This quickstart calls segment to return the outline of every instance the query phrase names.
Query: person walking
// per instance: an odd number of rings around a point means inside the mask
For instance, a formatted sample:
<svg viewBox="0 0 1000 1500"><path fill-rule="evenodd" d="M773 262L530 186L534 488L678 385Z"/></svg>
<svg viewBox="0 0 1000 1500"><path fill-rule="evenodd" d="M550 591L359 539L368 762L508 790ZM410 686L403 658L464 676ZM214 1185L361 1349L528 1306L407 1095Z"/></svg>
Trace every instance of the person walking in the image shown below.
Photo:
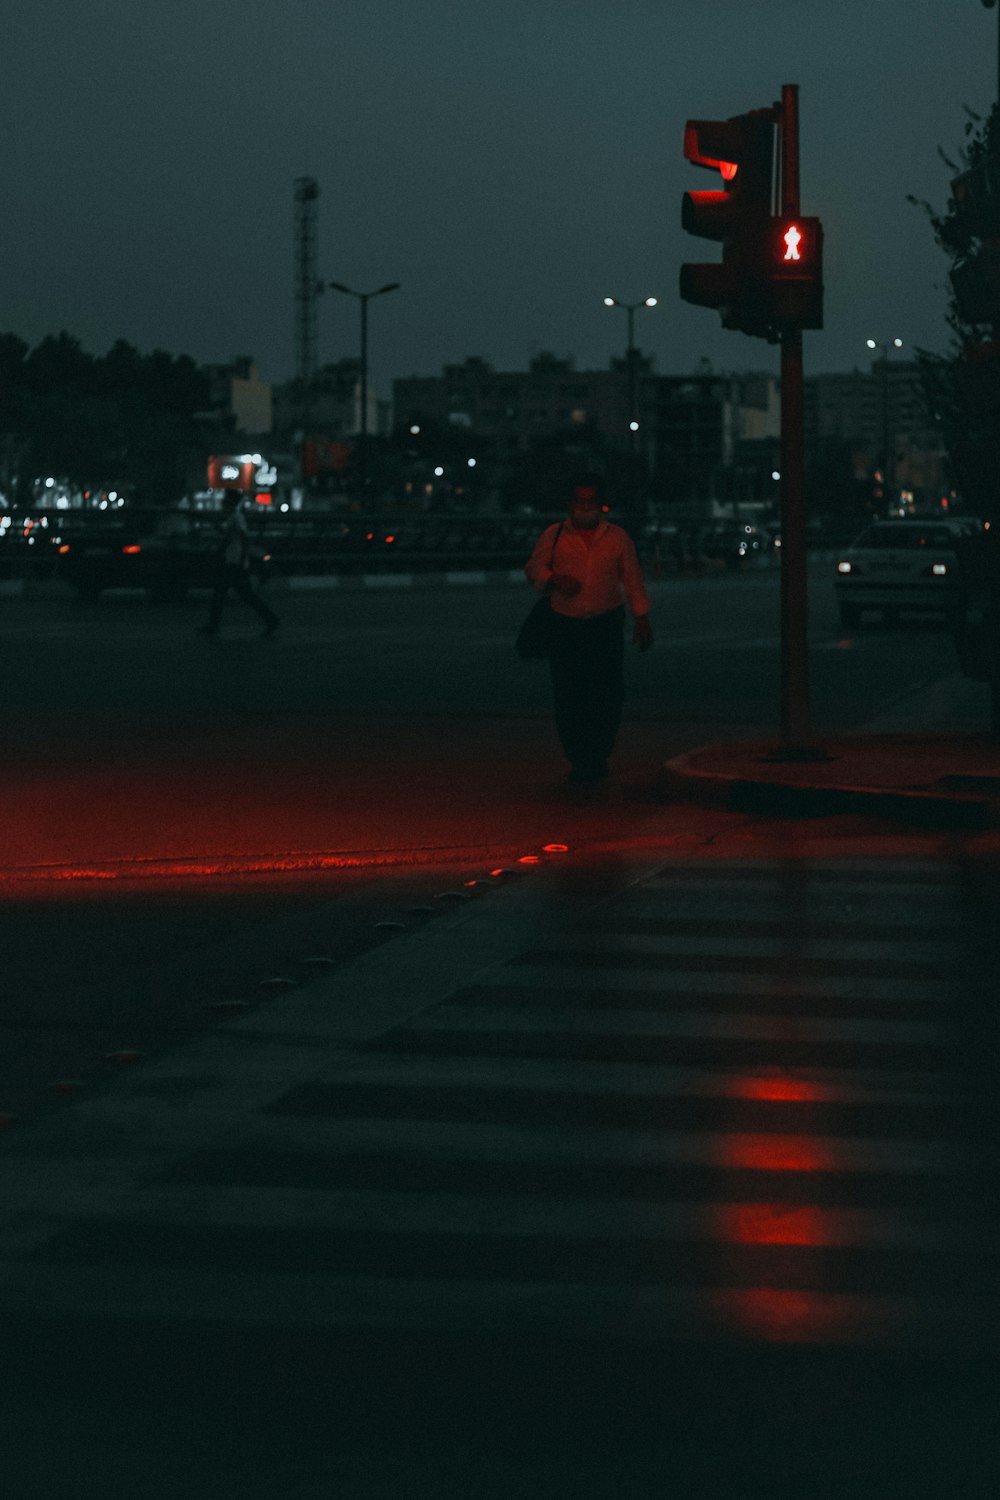
<svg viewBox="0 0 1000 1500"><path fill-rule="evenodd" d="M248 528L243 511L243 495L238 490L227 490L223 497L223 533L217 561L216 579L210 606L209 621L198 629L198 634L213 637L218 633L223 608L230 588L263 619L265 636L272 636L280 623L274 612L253 588L250 577L250 553Z"/></svg>
<svg viewBox="0 0 1000 1500"><path fill-rule="evenodd" d="M625 530L604 518L598 482L585 477L571 486L567 521L552 524L541 534L524 571L536 591L549 594L552 611L549 651L556 729L570 766L569 781L580 784L597 782L609 776L608 763L620 725L624 699L624 626L627 608L634 620L632 640L642 652L653 644L648 599L635 547Z"/></svg>

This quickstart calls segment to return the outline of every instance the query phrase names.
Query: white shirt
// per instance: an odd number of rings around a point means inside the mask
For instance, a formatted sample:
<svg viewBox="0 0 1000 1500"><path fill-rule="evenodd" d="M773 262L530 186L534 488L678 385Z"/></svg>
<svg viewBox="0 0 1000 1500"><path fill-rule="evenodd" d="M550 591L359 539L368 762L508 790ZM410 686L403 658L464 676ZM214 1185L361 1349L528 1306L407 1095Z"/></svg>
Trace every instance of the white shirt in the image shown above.
<svg viewBox="0 0 1000 1500"><path fill-rule="evenodd" d="M649 613L649 604L634 544L624 529L602 518L595 529L587 534L567 520L559 536L552 567L550 563L559 523L552 524L542 533L525 568L526 577L539 592L544 591L554 573L570 575L581 583L580 592L570 598L555 592L551 593L551 606L556 613L574 618L589 618L614 609L625 603L634 617Z"/></svg>

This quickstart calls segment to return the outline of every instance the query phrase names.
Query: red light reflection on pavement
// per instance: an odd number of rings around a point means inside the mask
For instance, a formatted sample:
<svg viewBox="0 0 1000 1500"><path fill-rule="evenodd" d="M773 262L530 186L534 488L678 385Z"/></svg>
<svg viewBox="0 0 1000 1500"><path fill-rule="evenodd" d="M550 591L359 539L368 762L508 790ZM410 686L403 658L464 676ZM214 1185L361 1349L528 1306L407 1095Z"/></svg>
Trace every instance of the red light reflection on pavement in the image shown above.
<svg viewBox="0 0 1000 1500"><path fill-rule="evenodd" d="M821 1246L837 1243L843 1239L843 1217L828 1213L816 1206L794 1206L783 1203L735 1203L717 1205L712 1212L718 1237L734 1244L767 1244Z"/></svg>
<svg viewBox="0 0 1000 1500"><path fill-rule="evenodd" d="M811 1280L824 1271L824 1249L856 1241L859 1229L856 1215L799 1202L745 1201L710 1205L708 1218L720 1263L706 1267L709 1281L742 1281L751 1263L757 1268L751 1279L770 1281L768 1247L774 1247L774 1285L742 1287L722 1284L706 1292L706 1311L711 1321L740 1336L772 1342L853 1342L873 1335L869 1324L884 1325L885 1317L876 1300L780 1285L789 1275L789 1256L801 1252ZM852 1165L834 1139L794 1129L803 1107L837 1098L834 1088L776 1070L713 1079L713 1092L733 1102L726 1110L734 1119L741 1111L736 1101L762 1101L774 1104L773 1122L786 1128L778 1132L731 1131L718 1136L716 1161L723 1170L770 1173L844 1173Z"/></svg>
<svg viewBox="0 0 1000 1500"><path fill-rule="evenodd" d="M272 856L231 855L211 861L145 858L111 861L104 865L56 865L24 867L0 873L0 879L5 880L4 900L13 900L19 890L25 894L38 885L94 881L119 881L185 879L243 875L293 874L331 870L386 869L418 865L423 862L406 851L397 854L387 853L355 856L311 854Z"/></svg>
<svg viewBox="0 0 1000 1500"><path fill-rule="evenodd" d="M842 1170L844 1165L831 1142L810 1135L735 1133L719 1137L717 1164L727 1169L740 1170L824 1172Z"/></svg>
<svg viewBox="0 0 1000 1500"><path fill-rule="evenodd" d="M769 1342L798 1343L826 1342L849 1343L876 1339L884 1330L887 1319L887 1307L877 1298L766 1288L718 1289L709 1293L709 1310L714 1320L748 1337Z"/></svg>
<svg viewBox="0 0 1000 1500"><path fill-rule="evenodd" d="M832 1099L836 1092L827 1087L808 1080L785 1077L755 1076L741 1076L728 1081L722 1092L731 1097L780 1101L817 1102Z"/></svg>

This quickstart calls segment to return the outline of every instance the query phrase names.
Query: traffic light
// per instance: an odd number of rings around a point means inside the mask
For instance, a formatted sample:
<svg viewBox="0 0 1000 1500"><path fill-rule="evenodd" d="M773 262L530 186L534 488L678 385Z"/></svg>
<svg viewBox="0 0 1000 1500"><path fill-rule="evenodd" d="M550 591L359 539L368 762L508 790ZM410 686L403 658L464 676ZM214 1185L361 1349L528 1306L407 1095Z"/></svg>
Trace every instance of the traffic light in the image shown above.
<svg viewBox="0 0 1000 1500"><path fill-rule="evenodd" d="M684 154L690 163L721 172L723 190L686 192L682 204L682 227L690 233L723 244L722 263L683 264L680 273L680 296L687 302L720 310L723 326L761 336L769 337L771 324L765 244L772 212L775 110L769 107L722 121L689 120L685 125Z"/></svg>
<svg viewBox="0 0 1000 1500"><path fill-rule="evenodd" d="M776 328L820 329L823 325L823 294L822 261L823 232L820 220L815 217L774 217L770 222L767 258L771 321Z"/></svg>

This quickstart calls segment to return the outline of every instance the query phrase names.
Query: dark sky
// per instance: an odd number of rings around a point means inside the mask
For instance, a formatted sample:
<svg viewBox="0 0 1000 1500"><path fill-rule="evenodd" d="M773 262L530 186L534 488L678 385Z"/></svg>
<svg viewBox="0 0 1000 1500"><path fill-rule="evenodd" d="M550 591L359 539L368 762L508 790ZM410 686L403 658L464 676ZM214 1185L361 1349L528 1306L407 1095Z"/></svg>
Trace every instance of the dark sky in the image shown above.
<svg viewBox="0 0 1000 1500"><path fill-rule="evenodd" d="M214 362L250 352L265 379L278 382L293 373L292 182L300 174L320 181L319 274L366 291L394 279L402 288L371 305L371 365L380 384L479 354L500 368L521 369L539 349L574 355L580 368L601 367L625 346L626 316L601 304L606 291L630 302L657 293L662 305L636 316L637 340L666 372L685 372L707 357L717 369L777 368L769 346L720 329L715 313L682 305L676 291L679 262L713 257L715 248L679 230L682 191L714 182L682 159L686 117L723 117L773 102L786 82L800 84L803 212L821 215L826 229L827 330L806 335L806 373L867 364L866 336L944 348L945 264L908 192L944 206L950 173L936 152L961 146L967 107L987 111L996 90L997 13L972 0L398 0L170 0L153 7L126 0L6 0L0 327L33 342L64 327L99 354L117 338ZM320 362L357 352L358 305L328 292L318 314Z"/></svg>

